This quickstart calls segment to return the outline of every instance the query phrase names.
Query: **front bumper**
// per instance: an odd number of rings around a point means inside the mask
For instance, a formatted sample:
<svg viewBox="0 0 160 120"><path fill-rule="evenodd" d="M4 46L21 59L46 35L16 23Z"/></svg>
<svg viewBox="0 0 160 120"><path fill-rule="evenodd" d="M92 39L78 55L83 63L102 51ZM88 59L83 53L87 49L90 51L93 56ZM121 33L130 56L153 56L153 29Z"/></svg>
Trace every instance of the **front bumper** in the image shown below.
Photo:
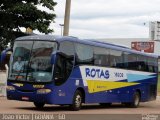
<svg viewBox="0 0 160 120"><path fill-rule="evenodd" d="M51 92L47 94L37 94L37 91L29 92L23 92L16 90L12 91L7 91L7 99L10 100L26 101L31 102L42 102L48 104L54 104L54 98L53 95L54 97L54 93L52 92Z"/></svg>

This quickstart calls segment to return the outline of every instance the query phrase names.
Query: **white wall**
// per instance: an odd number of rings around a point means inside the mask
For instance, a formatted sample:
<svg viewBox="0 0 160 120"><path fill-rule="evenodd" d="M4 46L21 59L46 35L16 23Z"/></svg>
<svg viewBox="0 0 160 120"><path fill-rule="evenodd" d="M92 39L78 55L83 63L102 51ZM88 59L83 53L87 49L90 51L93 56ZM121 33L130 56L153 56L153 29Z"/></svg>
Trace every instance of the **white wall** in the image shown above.
<svg viewBox="0 0 160 120"><path fill-rule="evenodd" d="M106 42L118 45L120 45L131 48L131 42L147 41L150 41L149 38L105 38L103 39L97 39L97 40ZM153 42L155 42L154 53L155 54L159 56L160 56L160 42L156 41Z"/></svg>

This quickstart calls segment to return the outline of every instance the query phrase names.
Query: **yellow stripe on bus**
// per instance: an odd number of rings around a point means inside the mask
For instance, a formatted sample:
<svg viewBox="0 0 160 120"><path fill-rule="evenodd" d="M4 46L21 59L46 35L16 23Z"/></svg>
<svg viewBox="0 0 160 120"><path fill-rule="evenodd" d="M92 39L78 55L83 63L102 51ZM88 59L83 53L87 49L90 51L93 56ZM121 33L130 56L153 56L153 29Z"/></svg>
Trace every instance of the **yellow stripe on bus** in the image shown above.
<svg viewBox="0 0 160 120"><path fill-rule="evenodd" d="M88 87L89 93L102 92L103 91L115 89L125 87L131 86L139 84L140 83L136 83L124 82L115 82L107 81L93 80L87 80Z"/></svg>

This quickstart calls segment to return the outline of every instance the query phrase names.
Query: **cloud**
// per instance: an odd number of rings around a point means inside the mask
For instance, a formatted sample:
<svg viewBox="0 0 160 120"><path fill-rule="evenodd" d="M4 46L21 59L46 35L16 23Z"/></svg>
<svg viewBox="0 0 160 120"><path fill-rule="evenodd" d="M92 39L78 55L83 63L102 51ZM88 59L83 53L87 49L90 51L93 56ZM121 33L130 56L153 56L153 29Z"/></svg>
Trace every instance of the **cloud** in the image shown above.
<svg viewBox="0 0 160 120"><path fill-rule="evenodd" d="M96 0L88 1L81 0L83 1L76 0L74 1L72 1L72 8L71 17L77 19L75 18L82 19L88 18L103 17L108 17L125 16L129 16L145 15L154 13L158 11L160 11L159 5L160 3L160 1L154 2L150 0L106 0Z"/></svg>
<svg viewBox="0 0 160 120"><path fill-rule="evenodd" d="M143 37L147 38L149 35L149 21L159 21L160 19L160 6L159 8L160 1L158 0L104 0L72 0L71 10L70 31L70 35L72 36L76 36L82 38L119 38L124 37L126 38L131 37L135 37L139 38ZM65 7L65 0L54 0L58 3L55 9L55 13L57 14L56 23L52 23L51 26L55 31L54 35L55 34L61 35L61 27L58 25L63 23Z"/></svg>

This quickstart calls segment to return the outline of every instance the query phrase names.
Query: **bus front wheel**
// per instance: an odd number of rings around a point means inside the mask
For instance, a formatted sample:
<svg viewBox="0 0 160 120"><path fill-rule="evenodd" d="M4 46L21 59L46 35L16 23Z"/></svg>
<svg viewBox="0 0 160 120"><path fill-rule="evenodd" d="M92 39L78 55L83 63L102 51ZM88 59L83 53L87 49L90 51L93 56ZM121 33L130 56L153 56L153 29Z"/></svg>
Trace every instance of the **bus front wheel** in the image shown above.
<svg viewBox="0 0 160 120"><path fill-rule="evenodd" d="M70 106L71 108L71 110L76 111L80 110L82 103L82 98L83 100L81 91L77 90L74 95L72 105Z"/></svg>
<svg viewBox="0 0 160 120"><path fill-rule="evenodd" d="M34 102L35 107L39 109L43 108L45 104L46 103L42 103Z"/></svg>

